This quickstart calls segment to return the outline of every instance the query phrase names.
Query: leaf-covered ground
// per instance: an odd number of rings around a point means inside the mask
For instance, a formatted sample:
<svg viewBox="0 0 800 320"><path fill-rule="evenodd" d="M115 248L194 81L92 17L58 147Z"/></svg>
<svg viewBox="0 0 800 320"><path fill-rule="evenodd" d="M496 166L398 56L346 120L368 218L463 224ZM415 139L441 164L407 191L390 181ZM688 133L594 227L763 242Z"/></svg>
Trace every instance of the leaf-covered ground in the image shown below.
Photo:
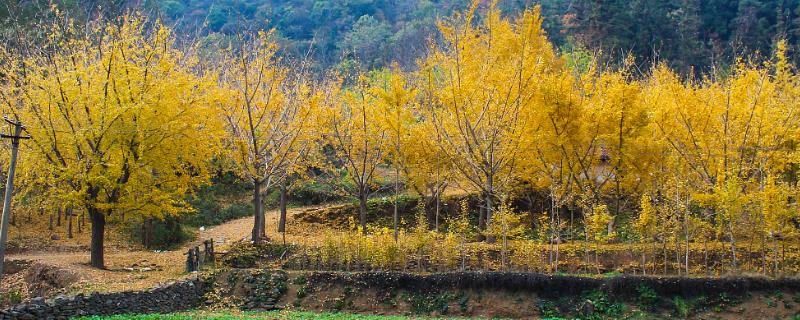
<svg viewBox="0 0 800 320"><path fill-rule="evenodd" d="M64 288L65 293L89 293L94 291L105 292L146 289L161 283L172 281L185 277L185 252L191 246L199 244L202 240L211 238L225 243L216 247L216 251L226 251L229 244L249 237L252 227L253 217L243 217L197 232L197 240L176 250L166 251L152 251L133 246L125 247L117 235L113 242L117 244L106 249L106 270L92 268L88 265L89 257L88 249L84 250L69 249L80 243L88 244L88 231L82 234L80 239L62 240L40 250L26 250L22 253L11 254L7 258L11 260L25 260L49 265L80 276L80 279L69 288ZM303 243L313 236L317 231L291 218L296 214L304 210L328 206L328 205L293 208L288 211L290 218L288 222L286 239L287 243ZM280 234L275 231L279 215L276 210L267 211L267 235L272 239L280 240ZM10 283L2 282L0 286L0 293L12 290ZM47 225L34 228L41 234L48 235ZM139 266L156 266L148 271L140 271ZM12 233L10 239L17 237L14 233L15 228L11 228Z"/></svg>

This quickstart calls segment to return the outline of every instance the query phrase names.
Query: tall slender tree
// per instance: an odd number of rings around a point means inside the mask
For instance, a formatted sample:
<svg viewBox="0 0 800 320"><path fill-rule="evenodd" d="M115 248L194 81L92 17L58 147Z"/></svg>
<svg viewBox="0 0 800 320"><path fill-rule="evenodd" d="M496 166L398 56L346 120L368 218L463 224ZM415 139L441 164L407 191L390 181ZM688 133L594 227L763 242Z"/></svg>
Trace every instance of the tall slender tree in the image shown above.
<svg viewBox="0 0 800 320"><path fill-rule="evenodd" d="M437 107L432 110L431 117L442 137L439 149L455 162L453 166L475 191L479 192L484 200L484 209L479 220L482 230L490 223L498 192L510 191L511 174L517 166L517 158L527 142L522 137L523 128L527 128L531 116L536 110L538 94L537 87L547 75L560 68L561 64L541 28L541 18L538 7L524 12L513 21L502 18L495 2L490 5L482 22L476 25L473 21L478 4L476 0L466 14L440 26L445 41L443 46L435 48L425 63L424 73L431 73L430 78L436 80L433 94Z"/></svg>
<svg viewBox="0 0 800 320"><path fill-rule="evenodd" d="M258 242L266 238L263 192L276 184L281 184L298 166L301 158L309 146L308 141L313 135L312 109L315 105L312 100L313 93L302 77L290 78L289 69L276 57L277 45L271 38L271 33L262 31L255 33L240 32L236 47L227 48L221 62L226 64L220 67L220 91L217 96L216 103L223 118L228 135L226 139L241 174L253 184L254 224L251 235L252 241Z"/></svg>

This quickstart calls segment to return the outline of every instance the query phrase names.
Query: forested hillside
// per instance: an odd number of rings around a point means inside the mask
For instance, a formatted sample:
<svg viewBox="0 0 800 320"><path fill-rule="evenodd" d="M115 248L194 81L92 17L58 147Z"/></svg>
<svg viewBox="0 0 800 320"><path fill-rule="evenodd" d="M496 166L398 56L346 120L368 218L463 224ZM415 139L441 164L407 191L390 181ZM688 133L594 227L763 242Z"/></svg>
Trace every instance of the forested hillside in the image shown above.
<svg viewBox="0 0 800 320"><path fill-rule="evenodd" d="M413 67L416 59L424 55L428 39L436 34L436 19L465 9L471 1L461 0L291 0L12 0L5 6L0 6L0 15L9 29L9 17L22 17L18 21L29 21L28 17L49 13L49 1L75 17L114 16L130 8L143 9L173 25L185 36L216 40L225 39L241 29L275 29L284 55L297 58L310 57L319 71L332 67L368 70L397 62L406 67ZM499 0L499 6L506 15L516 14L526 7L541 5L544 20L543 25L551 42L564 50L572 50L577 47L600 52L608 61L617 64L628 55L632 55L640 69L645 70L655 61L665 61L683 74L698 74L710 72L711 68L724 69L738 57L769 56L773 51L777 39L787 39L790 49L797 49L800 36L800 0L794 0L632 0Z"/></svg>

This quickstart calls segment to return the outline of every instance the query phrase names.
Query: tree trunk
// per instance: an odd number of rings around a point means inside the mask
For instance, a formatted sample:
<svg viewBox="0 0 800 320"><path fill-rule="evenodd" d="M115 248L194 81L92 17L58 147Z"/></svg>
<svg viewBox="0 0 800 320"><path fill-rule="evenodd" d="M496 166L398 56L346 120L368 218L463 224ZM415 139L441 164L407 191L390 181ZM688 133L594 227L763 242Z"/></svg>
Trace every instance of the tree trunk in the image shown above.
<svg viewBox="0 0 800 320"><path fill-rule="evenodd" d="M91 262L91 266L97 268L104 269L104 229L106 221L104 213L95 208L87 208L90 216L92 226L91 231Z"/></svg>
<svg viewBox="0 0 800 320"><path fill-rule="evenodd" d="M685 274L688 276L690 272L689 262L690 254L690 236L688 232L688 230L686 234L685 259L684 257L685 263L684 262L685 270Z"/></svg>
<svg viewBox="0 0 800 320"><path fill-rule="evenodd" d="M735 273L736 270L737 272L738 267L736 249L736 244L733 229L733 223L729 221L729 226L730 246L732 254L732 265Z"/></svg>
<svg viewBox="0 0 800 320"><path fill-rule="evenodd" d="M615 176L614 176L616 187L616 211L609 221L607 227L608 234L611 234L614 230L615 219L621 212L621 203L622 197L620 181L622 178L622 173L621 173L623 161L623 144L624 142L623 135L625 119L625 113L623 108L620 117L618 131L617 165L615 167Z"/></svg>
<svg viewBox="0 0 800 320"><path fill-rule="evenodd" d="M255 178L253 182L254 186L253 197L254 209L254 224L251 236L251 240L255 243L261 242L264 232L264 222L263 220L264 218L262 210L261 191L261 181Z"/></svg>
<svg viewBox="0 0 800 320"><path fill-rule="evenodd" d="M439 229L439 218L440 214L441 192L437 189L435 196L435 229L438 233Z"/></svg>
<svg viewBox="0 0 800 320"><path fill-rule="evenodd" d="M367 195L366 191L362 191L360 195L359 196L359 222L362 230L361 230L363 235L367 234L366 226L367 212Z"/></svg>
<svg viewBox="0 0 800 320"><path fill-rule="evenodd" d="M646 253L645 255L646 247L646 243L644 248L643 246L642 252L641 255L642 264L641 262L642 275L646 275L647 274L646 269Z"/></svg>
<svg viewBox="0 0 800 320"><path fill-rule="evenodd" d="M71 206L67 207L65 213L65 217L67 225L67 235L68 239L72 239L73 237L73 211Z"/></svg>
<svg viewBox="0 0 800 320"><path fill-rule="evenodd" d="M488 228L491 223L492 219L492 215L493 207L492 197L490 193L488 193L487 192L485 202L486 200L486 219L485 226Z"/></svg>
<svg viewBox="0 0 800 320"><path fill-rule="evenodd" d="M666 234L662 242L663 246L663 263L664 273L662 274L667 275L668 273L668 264L667 259L668 261L667 248L667 243Z"/></svg>
<svg viewBox="0 0 800 320"><path fill-rule="evenodd" d="M427 230L432 231L436 230L435 212L433 211L435 198L432 192L430 196L420 195L420 203L422 203L422 207L426 220L426 226Z"/></svg>
<svg viewBox="0 0 800 320"><path fill-rule="evenodd" d="M773 241L773 255L774 263L773 261L774 267L773 266L774 271L774 275L777 277L779 273L779 259L777 241L773 236L772 243Z"/></svg>
<svg viewBox="0 0 800 320"><path fill-rule="evenodd" d="M781 250L780 267L780 271L783 272L783 267L785 264L786 246L786 241L784 240L785 241L781 241Z"/></svg>
<svg viewBox="0 0 800 320"><path fill-rule="evenodd" d="M144 217L142 222L141 229L141 237L143 247L146 249L149 247L148 238L148 232L147 227L148 219Z"/></svg>
<svg viewBox="0 0 800 320"><path fill-rule="evenodd" d="M675 250L676 266L676 274L681 275L682 268L681 263L680 255L682 250L681 249L679 236L676 233L675 240Z"/></svg>
<svg viewBox="0 0 800 320"><path fill-rule="evenodd" d="M492 222L493 205L491 193L490 195L488 192L485 200L486 204L486 213L485 217L484 230L487 230ZM494 243L496 240L494 236L490 235L486 237L486 242L489 243Z"/></svg>
<svg viewBox="0 0 800 320"><path fill-rule="evenodd" d="M555 272L559 272L560 248L559 249L560 244L560 239L557 238L559 241L556 241L555 246L555 255L554 268Z"/></svg>
<svg viewBox="0 0 800 320"><path fill-rule="evenodd" d="M550 220L549 251L549 259L548 263L553 271L558 272L558 241L556 233L556 219L558 215L558 210L555 205L555 199L551 197L551 213Z"/></svg>
<svg viewBox="0 0 800 320"><path fill-rule="evenodd" d="M483 241L486 239L484 233L483 233L486 229L485 209L481 209L483 210L477 210L479 211L478 224L479 231L477 240L479 241Z"/></svg>
<svg viewBox="0 0 800 320"><path fill-rule="evenodd" d="M57 215L56 226L60 227L61 226L62 216L62 208L59 206L57 210Z"/></svg>
<svg viewBox="0 0 800 320"><path fill-rule="evenodd" d="M585 259L585 267L586 267L585 271L588 273L590 272L591 264L590 251L589 253L590 248L589 247L590 243L588 235L588 233L584 227L584 242L582 246L583 248Z"/></svg>
<svg viewBox="0 0 800 320"><path fill-rule="evenodd" d="M466 258L465 247L466 245L464 241L462 240L460 244L460 248L459 249L461 257L461 267L460 271L464 272L465 270L466 272Z"/></svg>
<svg viewBox="0 0 800 320"><path fill-rule="evenodd" d="M143 227L142 234L143 232L142 238L143 246L147 249L151 248L152 226L153 222L151 218L144 218L143 224L142 229Z"/></svg>
<svg viewBox="0 0 800 320"><path fill-rule="evenodd" d="M554 244L553 239L552 235L550 236L545 238L548 239L547 251L548 259L548 265L549 271L553 270L554 252L554 248L553 250Z"/></svg>
<svg viewBox="0 0 800 320"><path fill-rule="evenodd" d="M651 273L654 275L657 274L657 239L653 239L652 245L651 256L651 260L653 261L653 265Z"/></svg>
<svg viewBox="0 0 800 320"><path fill-rule="evenodd" d="M710 275L710 272L708 262L708 240L706 236L705 235L703 240L704 262L704 268L706 271L706 275Z"/></svg>
<svg viewBox="0 0 800 320"><path fill-rule="evenodd" d="M599 245L596 240L595 242L594 249L595 265L596 269L596 273L599 274L601 273L599 261Z"/></svg>
<svg viewBox="0 0 800 320"><path fill-rule="evenodd" d="M399 234L399 229L398 231L399 223L398 203L399 199L399 165L395 162L395 193L393 213L393 223L394 233L393 235L395 243L397 243ZM399 149L398 152L399 154Z"/></svg>
<svg viewBox="0 0 800 320"><path fill-rule="evenodd" d="M286 223L287 215L287 188L285 180L280 187L280 196L279 209L280 213L278 226L278 230L282 235L283 242L285 246L285 242Z"/></svg>
<svg viewBox="0 0 800 320"><path fill-rule="evenodd" d="M507 231L505 227L504 225L504 227L502 237L502 250L501 261L502 271L506 271L507 269L506 263L507 255L507 249L508 251L507 244Z"/></svg>

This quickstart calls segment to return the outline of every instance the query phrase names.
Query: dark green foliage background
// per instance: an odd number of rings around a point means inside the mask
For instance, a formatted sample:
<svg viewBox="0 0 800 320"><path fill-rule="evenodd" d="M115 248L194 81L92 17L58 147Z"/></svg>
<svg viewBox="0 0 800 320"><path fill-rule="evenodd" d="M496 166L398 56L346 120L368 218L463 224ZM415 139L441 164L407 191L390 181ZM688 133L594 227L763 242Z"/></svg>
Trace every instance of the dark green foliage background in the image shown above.
<svg viewBox="0 0 800 320"><path fill-rule="evenodd" d="M61 0L54 3L77 20L93 17L113 17L131 9L141 10L174 26L179 34L186 37L221 41L232 40L234 34L243 29L275 29L284 56L291 58L305 57L309 52L316 71L322 72L332 68L349 71L356 69L368 70L386 66L394 62L413 69L416 59L424 54L427 41L436 35L436 19L464 10L469 4L467 0L213 0ZM584 48L599 53L613 64L632 54L643 73L655 61L664 61L684 74L695 75L726 69L736 57L769 56L778 39L788 39L791 49L797 49L800 36L800 0L499 0L499 7L507 14L516 14L526 7L541 5L544 18L543 24L552 42L562 49ZM0 18L4 36L11 36L14 23L24 24L52 14L49 9L50 0L10 0L0 7Z"/></svg>

